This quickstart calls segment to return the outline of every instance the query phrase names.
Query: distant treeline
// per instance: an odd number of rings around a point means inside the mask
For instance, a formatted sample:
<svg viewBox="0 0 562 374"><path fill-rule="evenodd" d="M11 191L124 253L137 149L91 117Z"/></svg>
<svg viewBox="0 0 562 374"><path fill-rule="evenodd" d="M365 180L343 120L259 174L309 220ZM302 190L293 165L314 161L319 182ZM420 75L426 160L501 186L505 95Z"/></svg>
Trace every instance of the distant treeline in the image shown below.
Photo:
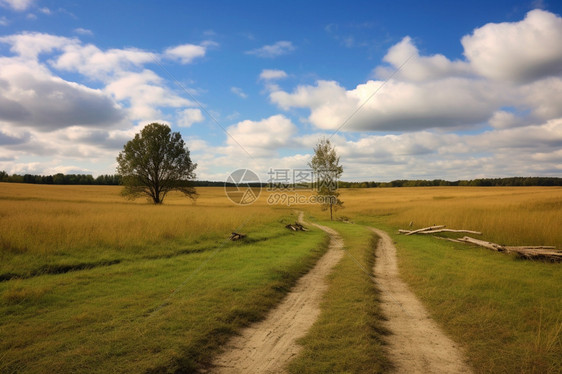
<svg viewBox="0 0 562 374"><path fill-rule="evenodd" d="M554 177L511 177L507 178L486 178L470 180L447 181L439 179L431 180L396 180L389 182L346 182L342 181L338 182L338 187L343 188L365 188L388 187L420 187L443 186L562 186L562 178Z"/></svg>
<svg viewBox="0 0 562 374"><path fill-rule="evenodd" d="M338 181L338 188L370 188L393 187L420 187L443 186L562 186L562 178L554 177L510 177L508 178L488 178L469 180L448 181L439 179L431 180L396 180L389 182L352 182ZM14 174L10 175L4 171L0 171L0 182L40 184L71 185L121 185L121 176L117 174L111 175L101 175L95 178L91 175L85 174L64 174L60 173L46 176L29 174L21 175ZM225 182L217 181L193 181L192 185L196 187L221 187L225 186ZM250 183L252 187L260 186L260 183ZM268 183L261 183L262 187L267 188ZM226 184L232 188L235 184L231 183Z"/></svg>
<svg viewBox="0 0 562 374"><path fill-rule="evenodd" d="M19 175L15 174L9 175L4 171L0 171L0 182L22 183L39 184L71 185L119 185L121 182L121 176L116 174L114 175L101 175L95 178L91 175L87 174L66 174L58 173L54 175L30 175L32 174Z"/></svg>

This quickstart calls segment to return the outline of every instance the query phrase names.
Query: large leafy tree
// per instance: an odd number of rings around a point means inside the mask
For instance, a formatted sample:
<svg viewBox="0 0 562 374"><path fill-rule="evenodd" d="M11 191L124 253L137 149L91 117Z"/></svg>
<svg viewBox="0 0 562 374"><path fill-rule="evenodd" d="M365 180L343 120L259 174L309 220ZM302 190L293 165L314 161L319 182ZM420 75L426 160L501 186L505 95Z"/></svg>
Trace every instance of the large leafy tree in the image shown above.
<svg viewBox="0 0 562 374"><path fill-rule="evenodd" d="M151 123L143 128L133 139L126 143L123 150L117 157L118 166L117 171L122 177L122 182L124 186L123 195L132 199L143 196L147 197L157 204L161 204L168 193L173 190L180 191L190 198L195 199L197 194L190 182L196 177L194 171L197 165L190 160L190 154L179 132L174 132L166 125L158 123Z"/></svg>
<svg viewBox="0 0 562 374"><path fill-rule="evenodd" d="M338 186L338 181L343 171L343 167L339 164L340 159L331 143L327 138L322 138L314 148L314 156L308 165L312 168L316 176L317 190L318 199L321 203L323 211L329 209L330 213L330 219L333 220L333 212L343 206L343 202L338 198L340 194L337 190Z"/></svg>

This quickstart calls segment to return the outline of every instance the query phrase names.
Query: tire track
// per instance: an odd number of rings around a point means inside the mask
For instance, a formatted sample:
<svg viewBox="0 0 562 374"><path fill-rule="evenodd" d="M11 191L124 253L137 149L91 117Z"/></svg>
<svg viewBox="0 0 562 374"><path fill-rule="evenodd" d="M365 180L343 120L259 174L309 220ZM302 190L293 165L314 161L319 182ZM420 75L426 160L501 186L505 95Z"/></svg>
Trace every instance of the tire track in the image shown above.
<svg viewBox="0 0 562 374"><path fill-rule="evenodd" d="M233 338L227 345L225 352L217 357L214 361L210 373L282 373L291 359L297 355L301 348L295 341L304 336L319 316L321 299L328 287L326 277L343 256L343 241L336 231L324 226L310 223L331 235L329 249L317 263L307 274L300 278L296 285L284 299L278 307L269 312L265 320L254 324L242 331L240 336ZM303 212L299 213L299 222L303 224Z"/></svg>
<svg viewBox="0 0 562 374"><path fill-rule="evenodd" d="M389 357L395 366L396 372L401 373L471 373L472 371L466 363L460 350L454 342L445 335L439 327L431 318L421 303L400 278L397 266L396 249L391 239L385 231L371 228L381 238L376 249L377 256L374 268L375 282L381 292L381 307L384 314L388 319L384 324L393 333L387 337Z"/></svg>

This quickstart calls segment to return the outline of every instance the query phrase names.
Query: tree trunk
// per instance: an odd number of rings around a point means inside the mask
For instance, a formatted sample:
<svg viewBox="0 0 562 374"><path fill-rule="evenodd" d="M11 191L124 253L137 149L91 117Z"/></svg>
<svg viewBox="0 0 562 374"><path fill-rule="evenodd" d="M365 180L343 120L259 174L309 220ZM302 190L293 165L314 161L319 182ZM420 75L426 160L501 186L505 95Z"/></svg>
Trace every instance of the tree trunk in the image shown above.
<svg viewBox="0 0 562 374"><path fill-rule="evenodd" d="M334 204L330 203L330 219L332 222L333 218L332 205Z"/></svg>

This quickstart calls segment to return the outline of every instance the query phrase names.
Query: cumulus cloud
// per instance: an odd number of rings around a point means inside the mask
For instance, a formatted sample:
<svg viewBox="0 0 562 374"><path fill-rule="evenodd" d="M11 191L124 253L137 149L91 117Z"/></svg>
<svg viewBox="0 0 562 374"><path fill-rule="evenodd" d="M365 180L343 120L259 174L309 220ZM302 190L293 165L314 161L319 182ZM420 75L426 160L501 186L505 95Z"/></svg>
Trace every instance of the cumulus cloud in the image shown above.
<svg viewBox="0 0 562 374"><path fill-rule="evenodd" d="M562 116L562 108L557 101L562 94L562 43L562 18L543 10L533 10L521 21L512 23L488 24L461 39L467 60L451 60L440 54L425 56L421 54L410 37L406 37L389 49L383 59L388 64L374 68L375 78L348 90L335 81L319 81L314 85L299 86L291 92L282 91L276 86L271 90L270 100L284 110L303 108L310 110L308 121L316 127L325 130L380 131L415 131L434 128L452 128L481 126L487 122L493 127L502 128L525 125L533 121L542 121ZM514 118L501 110L505 107L514 108L513 113L528 113Z"/></svg>
<svg viewBox="0 0 562 374"><path fill-rule="evenodd" d="M183 127L190 127L192 124L204 121L204 117L200 109L191 108L189 109L185 109L180 112L178 118L178 123L177 121L178 126Z"/></svg>
<svg viewBox="0 0 562 374"><path fill-rule="evenodd" d="M168 58L180 61L183 64L187 64L191 63L194 59L199 58L205 56L206 51L205 47L200 45L188 44L185 44L166 49L163 55Z"/></svg>
<svg viewBox="0 0 562 374"><path fill-rule="evenodd" d="M241 147L251 155L257 157L275 154L277 149L290 145L293 137L297 132L297 128L289 119L282 115L275 115L259 121L244 120L226 129L230 135L227 139L227 144L231 151L238 153L244 152Z"/></svg>
<svg viewBox="0 0 562 374"><path fill-rule="evenodd" d="M193 106L192 102L175 94L163 85L162 78L150 70L145 69L141 72L128 72L120 73L111 83L106 86L105 91L109 93L118 101L125 101L129 103L128 113L130 119L137 120L145 120L150 121L157 120L162 117L159 107L172 107Z"/></svg>
<svg viewBox="0 0 562 374"><path fill-rule="evenodd" d="M493 95L494 89L484 82L475 82L460 78L450 78L437 81L432 81L416 84L391 80L386 83L382 81L369 81L351 90L346 90L336 82L320 81L314 86L299 86L292 94L281 91L271 93L270 99L284 109L295 107L309 108L311 113L308 119L312 124L321 129L336 130L345 124L344 130L367 131L409 131L437 127L454 127L481 123L489 118L497 105L497 97Z"/></svg>
<svg viewBox="0 0 562 374"><path fill-rule="evenodd" d="M283 55L287 54L295 50L295 48L292 43L293 42L287 41L279 41L271 45L266 45L260 48L252 50L246 52L246 54L254 55L258 57L267 58L274 58Z"/></svg>
<svg viewBox="0 0 562 374"><path fill-rule="evenodd" d="M16 11L24 11L28 9L35 1L36 0L0 0L0 5L4 7L10 8Z"/></svg>
<svg viewBox="0 0 562 374"><path fill-rule="evenodd" d="M24 33L0 37L0 43L6 43L11 45L10 51L26 59L37 59L38 55L42 53L49 53L56 49L60 49L64 46L73 45L79 43L78 39L73 39L59 36L35 32L29 33Z"/></svg>
<svg viewBox="0 0 562 374"><path fill-rule="evenodd" d="M25 133L21 135L15 134L13 134L8 131L7 130L0 127L0 146L14 145L18 145L24 143L28 141L30 137L30 133Z"/></svg>
<svg viewBox="0 0 562 374"><path fill-rule="evenodd" d="M521 126L525 124L525 120L519 116L518 117L515 113L502 110L497 110L488 121L491 126L498 129L502 129L516 127Z"/></svg>
<svg viewBox="0 0 562 374"><path fill-rule="evenodd" d="M9 60L0 60L0 81L3 87L2 93L0 93L0 120L8 121L35 128L42 131L46 131L75 125L100 126L104 127L111 126L123 119L123 113L113 100L102 92L73 82L68 82L58 77L50 75L46 70L32 64L19 63Z"/></svg>
<svg viewBox="0 0 562 374"><path fill-rule="evenodd" d="M393 67L380 66L375 69L375 76L382 79L386 79L393 75L398 79L416 81L425 81L438 79L446 77L461 77L471 75L471 69L467 62L459 61L451 61L441 54L437 54L430 56L420 56L419 50L413 43L411 38L408 36L403 38L401 42L391 47L382 60L388 63ZM396 72L400 67L404 68Z"/></svg>
<svg viewBox="0 0 562 374"><path fill-rule="evenodd" d="M282 79L288 77L287 73L285 71L276 69L263 69L259 76L260 80L273 80Z"/></svg>
<svg viewBox="0 0 562 374"><path fill-rule="evenodd" d="M134 67L138 68L149 62L153 62L156 56L152 53L133 48L123 49L111 49L104 51L91 44L83 45L76 43L64 46L63 51L58 57L51 60L51 65L59 70L76 71L87 77L105 81L111 79L115 73L127 71Z"/></svg>
<svg viewBox="0 0 562 374"><path fill-rule="evenodd" d="M560 74L562 69L562 18L552 13L537 9L529 12L523 21L508 23L490 23L474 30L472 34L462 38L464 53L471 65L478 73L487 78L515 82L527 82L546 77Z"/></svg>

